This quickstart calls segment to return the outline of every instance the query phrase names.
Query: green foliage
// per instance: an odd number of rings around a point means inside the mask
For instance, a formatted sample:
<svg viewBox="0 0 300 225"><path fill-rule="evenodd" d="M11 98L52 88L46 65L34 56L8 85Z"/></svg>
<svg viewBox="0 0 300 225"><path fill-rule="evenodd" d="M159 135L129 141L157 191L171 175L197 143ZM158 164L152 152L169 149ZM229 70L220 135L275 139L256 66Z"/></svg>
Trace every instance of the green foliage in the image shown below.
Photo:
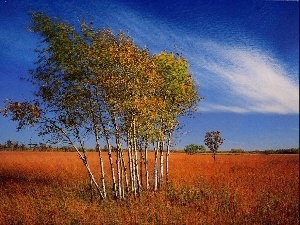
<svg viewBox="0 0 300 225"><path fill-rule="evenodd" d="M32 19L29 30L39 35L42 39L42 43L36 50L38 57L35 69L31 70L29 79L36 88L35 94L36 99L33 103L8 101L2 113L19 122L18 129L28 126L38 125L41 136L50 136L51 143L61 143L73 146L86 167L89 174L99 192L101 192L89 167L84 140L93 136L99 153L101 172L104 168L100 149L101 137L105 142L111 157L112 141L115 141L119 196L120 198L123 190L129 190L129 187L120 187L125 179L126 167L122 150L122 143L126 142L131 161L129 175L133 180L134 191L141 190L138 171L137 146L147 146L150 142L160 147L161 177L163 173L163 146L167 146L166 152L168 157L170 147L172 132L178 124L178 117L186 114L194 109L199 100L196 85L189 71L188 61L180 55L165 52L155 55L151 55L149 50L135 45L132 39L121 31L117 35L108 29L96 29L89 23L81 21L79 30L58 18L51 18L43 13L35 12L30 15ZM104 172L102 173L103 191L102 197L105 198ZM113 171L112 159L110 157L110 164Z"/></svg>
<svg viewBox="0 0 300 225"><path fill-rule="evenodd" d="M229 151L232 153L244 153L245 151L243 149L239 148L234 148Z"/></svg>
<svg viewBox="0 0 300 225"><path fill-rule="evenodd" d="M198 146L194 144L191 144L187 146L184 148L184 151L188 154L194 154L198 152Z"/></svg>
<svg viewBox="0 0 300 225"><path fill-rule="evenodd" d="M90 133L96 130L106 136L118 130L118 136L127 136L134 122L136 131L133 135L151 142L165 139L178 123L177 117L191 110L199 100L195 83L189 71L189 65L182 55L164 52L151 56L149 50L141 48L134 44L133 40L121 31L116 35L107 29L96 29L81 20L79 32L72 26L58 18L49 18L45 13L31 13L32 19L31 31L40 35L44 44L37 50L38 56L37 68L31 71L31 81L37 88L36 95L40 98L44 113L51 111L54 116L45 123L41 134L52 134L62 130L57 127L62 128L74 137L78 137L78 128L83 128ZM20 127L27 125L22 123ZM56 135L54 140L60 137ZM71 141L67 138L67 142Z"/></svg>
<svg viewBox="0 0 300 225"><path fill-rule="evenodd" d="M206 149L204 145L200 145L199 147L199 151L202 152L206 152Z"/></svg>
<svg viewBox="0 0 300 225"><path fill-rule="evenodd" d="M191 154L195 154L199 152L205 152L206 150L204 146L202 145L190 144L191 145L187 145L184 149L184 151L188 154L193 155Z"/></svg>
<svg viewBox="0 0 300 225"><path fill-rule="evenodd" d="M271 150L267 150L261 151L261 153L266 154L299 154L299 148L292 148L290 149L283 149Z"/></svg>

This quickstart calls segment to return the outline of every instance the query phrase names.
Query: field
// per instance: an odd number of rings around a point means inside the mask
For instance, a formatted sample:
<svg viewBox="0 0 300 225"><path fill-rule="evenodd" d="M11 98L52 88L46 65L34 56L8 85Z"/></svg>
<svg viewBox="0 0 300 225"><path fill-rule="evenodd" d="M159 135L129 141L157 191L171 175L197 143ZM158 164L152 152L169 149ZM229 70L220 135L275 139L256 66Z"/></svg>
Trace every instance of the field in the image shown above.
<svg viewBox="0 0 300 225"><path fill-rule="evenodd" d="M140 199L131 198L125 201L116 201L109 199L104 202L96 200L91 203L88 191L89 186L86 172L76 153L68 152L10 152L0 151L0 224L194 224L299 224L299 155L246 155L217 155L215 163L210 155L187 155L183 153L172 153L170 157L170 177L171 185L165 190L157 193L149 192L144 192ZM98 168L97 153L89 153L91 166L94 171ZM109 176L108 167L105 175Z"/></svg>

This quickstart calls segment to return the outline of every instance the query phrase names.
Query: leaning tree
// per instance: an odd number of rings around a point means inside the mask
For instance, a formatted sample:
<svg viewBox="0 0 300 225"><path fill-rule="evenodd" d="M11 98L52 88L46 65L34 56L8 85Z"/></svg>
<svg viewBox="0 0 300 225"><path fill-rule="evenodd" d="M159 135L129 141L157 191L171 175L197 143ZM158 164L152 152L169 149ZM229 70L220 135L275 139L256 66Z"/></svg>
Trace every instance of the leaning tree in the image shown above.
<svg viewBox="0 0 300 225"><path fill-rule="evenodd" d="M31 13L32 23L29 29L33 32L39 34L42 39L42 43L36 50L38 57L36 69L30 70L29 81L36 87L35 100L24 102L7 101L2 113L19 122L17 128L21 129L26 126L38 126L40 135L50 136L52 142L65 142L73 146L83 163L89 175L92 195L95 189L101 199L107 199L107 188L110 187L115 198L122 199L131 194L138 196L142 189L150 189L152 180L153 190L158 190L168 179L169 168L168 163L172 133L178 124L178 118L193 109L199 100L195 83L189 71L188 61L180 55L165 52L155 55L151 55L149 50L135 45L133 40L122 32L115 34L109 29L96 29L89 23L81 21L79 30L58 18L51 18L43 13ZM100 180L96 179L90 167L84 141L86 137L94 137L95 147L99 154L99 170ZM106 143L111 173L109 181L104 173L105 168L101 146L102 141ZM152 144L154 149L155 159L153 171L153 179L150 179L151 174L148 167L148 148ZM112 154L112 142L115 142L116 154Z"/></svg>

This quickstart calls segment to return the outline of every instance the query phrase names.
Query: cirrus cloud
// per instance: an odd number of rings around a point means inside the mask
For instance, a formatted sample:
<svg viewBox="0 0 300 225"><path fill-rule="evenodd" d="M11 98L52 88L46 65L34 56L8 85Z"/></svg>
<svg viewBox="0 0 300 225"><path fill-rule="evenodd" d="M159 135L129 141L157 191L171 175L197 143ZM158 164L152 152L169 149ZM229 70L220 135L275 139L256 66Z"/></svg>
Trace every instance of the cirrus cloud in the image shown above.
<svg viewBox="0 0 300 225"><path fill-rule="evenodd" d="M276 60L277 56L271 54L264 48L259 47L261 43L259 39L256 43L249 39L243 30L231 28L232 33L228 33L225 28L219 27L219 34L211 37L212 31L205 32L204 27L201 33L184 26L177 26L179 22L174 20L170 22L146 13L142 13L124 5L121 7L115 7L114 2L109 2L107 9L114 8L113 15L110 10L102 12L106 15L96 19L108 24L114 24L113 30L121 28L127 30L130 35L142 46L148 46L155 53L164 50L173 51L176 44L176 51L181 51L188 60L191 66L191 70L197 82L201 84L200 94L206 99L198 105L201 112L207 112L260 113L291 114L299 114L299 73L287 70L282 61ZM102 11L100 9L95 6L95 11ZM215 39L219 36L219 41Z"/></svg>
<svg viewBox="0 0 300 225"><path fill-rule="evenodd" d="M296 81L292 80L282 66L271 57L259 50L234 47L225 47L212 42L201 45L203 49L207 52L198 58L197 66L204 69L213 75L215 79L215 85L223 87L224 94L219 96L224 104L214 104L213 102L203 103L199 110L206 111L227 111L239 113L267 113L290 114L299 113L299 87ZM221 97L226 95L226 98Z"/></svg>

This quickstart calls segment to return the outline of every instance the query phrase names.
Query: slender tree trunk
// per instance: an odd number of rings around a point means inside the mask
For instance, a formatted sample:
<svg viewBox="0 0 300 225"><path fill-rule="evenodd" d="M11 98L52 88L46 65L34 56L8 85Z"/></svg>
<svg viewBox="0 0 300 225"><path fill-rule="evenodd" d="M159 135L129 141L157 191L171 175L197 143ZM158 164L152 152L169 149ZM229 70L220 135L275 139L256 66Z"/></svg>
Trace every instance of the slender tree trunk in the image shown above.
<svg viewBox="0 0 300 225"><path fill-rule="evenodd" d="M146 140L145 144L145 148L144 153L145 158L144 162L145 170L146 186L147 191L150 187L149 184L149 178L148 163L148 148L147 150L148 146L148 142Z"/></svg>
<svg viewBox="0 0 300 225"><path fill-rule="evenodd" d="M140 179L139 175L138 162L138 155L137 146L136 129L135 119L133 116L133 133L134 149L134 164L135 174L136 182L137 192L140 193L141 189Z"/></svg>
<svg viewBox="0 0 300 225"><path fill-rule="evenodd" d="M124 177L124 173L123 160L121 152L121 150L118 151L118 152L120 160L120 166L121 178L120 185L121 189L120 187L121 191L120 198L123 199L125 198L125 192Z"/></svg>
<svg viewBox="0 0 300 225"><path fill-rule="evenodd" d="M59 130L61 131L63 135L67 138L69 142L73 147L76 151L78 155L82 161L84 165L87 170L88 174L90 178L91 184L92 182L95 186L101 198L101 199L105 200L104 195L99 186L93 175L93 173L91 172L87 158L83 144L80 138L79 137L79 131L80 130L76 129L76 135L78 140L79 140L81 146L82 154L71 139L69 135L61 128L62 127L57 126L54 122L48 121Z"/></svg>
<svg viewBox="0 0 300 225"><path fill-rule="evenodd" d="M109 136L104 123L103 120L103 118L99 118L100 120L101 125L104 132L104 134L108 150L109 164L110 162L111 176L113 185L112 187L114 194L115 192L115 197L117 197L116 194L116 183L114 167L113 162L112 151L111 147L110 140Z"/></svg>
<svg viewBox="0 0 300 225"><path fill-rule="evenodd" d="M90 180L90 201L93 202L93 183L91 179Z"/></svg>
<svg viewBox="0 0 300 225"><path fill-rule="evenodd" d="M158 189L158 148L154 146L154 191L157 191Z"/></svg>
<svg viewBox="0 0 300 225"><path fill-rule="evenodd" d="M122 179L121 181L122 177L122 159L120 153L120 147L118 142L120 141L117 141L117 166L118 182L118 195L120 199L122 196Z"/></svg>
<svg viewBox="0 0 300 225"><path fill-rule="evenodd" d="M119 128L117 122L116 115L113 114L113 122L112 120L115 130L115 134L117 149L117 164L118 182L118 195L121 200L123 195L122 193L124 188L122 185L122 159L123 155L121 153L122 149L120 137L120 133Z"/></svg>
<svg viewBox="0 0 300 225"><path fill-rule="evenodd" d="M77 147L73 144L72 144L75 149L79 155L79 156L83 162L83 163L87 170L88 174L90 178L91 184L92 182L95 186L101 198L101 199L105 199L104 195L99 186L97 182L94 177L93 173L91 172L87 158L85 151L83 147L82 148L83 156L80 152Z"/></svg>
<svg viewBox="0 0 300 225"><path fill-rule="evenodd" d="M143 185L143 164L145 159L144 158L143 150L142 146L142 142L140 139L139 143L139 147L140 159L140 168L139 166L140 170L140 182L142 188Z"/></svg>
<svg viewBox="0 0 300 225"><path fill-rule="evenodd" d="M129 183L128 179L127 168L124 156L123 150L121 150L122 166L124 171L124 175L126 187L126 192L128 193L130 192Z"/></svg>
<svg viewBox="0 0 300 225"><path fill-rule="evenodd" d="M107 139L108 153L110 165L112 178L113 186L112 191L113 189L114 195L116 198L117 196L117 187L116 183L115 172L113 163L112 152L111 145L109 139Z"/></svg>
<svg viewBox="0 0 300 225"><path fill-rule="evenodd" d="M103 124L102 117L102 111L100 106L99 111L96 116L94 108L92 105L92 101L91 98L89 102L91 111L90 109L93 125L94 130L93 128L96 144L96 151L98 151L100 171L102 186L104 197L105 199L106 197L106 190L105 179L105 175L103 159L101 150L100 145L99 131L100 131L97 118L100 118L100 123ZM96 97L98 97L98 95L97 91L94 93ZM99 103L98 98L97 99L96 102ZM102 130L105 132L105 129Z"/></svg>
<svg viewBox="0 0 300 225"><path fill-rule="evenodd" d="M105 199L104 195L99 186L92 173L89 166L86 156L84 156L84 159L82 159L85 166L87 170L91 181L95 186L99 194L102 199Z"/></svg>
<svg viewBox="0 0 300 225"><path fill-rule="evenodd" d="M163 184L163 180L164 168L163 170L164 162L164 151L163 153L164 147L164 143L162 140L159 145L160 155L160 169L159 173L160 171L159 180L159 187L161 188Z"/></svg>
<svg viewBox="0 0 300 225"><path fill-rule="evenodd" d="M130 173L131 190L131 192L134 192L135 189L134 184L135 181L134 176L133 159L132 156L132 142L133 144L132 135L131 137L130 132L128 132L128 139L127 143L128 149L128 157Z"/></svg>
<svg viewBox="0 0 300 225"><path fill-rule="evenodd" d="M117 175L118 179L117 186L118 198L121 198L122 191L121 188L121 160L118 150L117 151L117 158L116 162L117 168Z"/></svg>
<svg viewBox="0 0 300 225"><path fill-rule="evenodd" d="M96 124L95 118L93 114L94 126L94 132L96 143L96 149L98 152L100 167L100 172L101 176L102 186L104 197L105 199L106 197L106 193L105 178L104 165L103 161L102 154L99 141L98 128Z"/></svg>
<svg viewBox="0 0 300 225"><path fill-rule="evenodd" d="M169 158L170 152L171 138L172 134L173 133L169 132L167 140L167 147L166 162L166 185L168 185L169 181Z"/></svg>
<svg viewBox="0 0 300 225"><path fill-rule="evenodd" d="M107 146L108 150L108 154L111 172L112 183L112 189L114 193L115 197L117 197L116 183L114 167L113 162L111 146L110 142L110 138L109 133L106 127L105 118L104 120L103 115L105 112L105 102L104 104L102 100L99 100L103 98L101 97L99 98L99 91L97 87L94 93L96 97L97 104L99 105L99 112L97 115L97 119L98 119L103 131ZM100 95L101 96L101 93Z"/></svg>
<svg viewBox="0 0 300 225"><path fill-rule="evenodd" d="M97 143L97 147L99 156L100 164L100 172L101 176L102 186L104 197L105 199L106 197L106 191L105 178L104 165L102 155L101 149L99 143Z"/></svg>
<svg viewBox="0 0 300 225"><path fill-rule="evenodd" d="M102 199L105 199L105 195L104 194L101 190L97 182L94 177L93 173L92 173L90 168L89 165L88 160L84 146L83 142L80 137L78 128L77 130L76 128L76 135L77 139L79 142L81 147L82 153L82 158L81 158L87 170L90 177L90 179L94 184L96 188L97 189L99 194ZM73 146L75 147L74 143ZM72 141L71 143L73 143Z"/></svg>

